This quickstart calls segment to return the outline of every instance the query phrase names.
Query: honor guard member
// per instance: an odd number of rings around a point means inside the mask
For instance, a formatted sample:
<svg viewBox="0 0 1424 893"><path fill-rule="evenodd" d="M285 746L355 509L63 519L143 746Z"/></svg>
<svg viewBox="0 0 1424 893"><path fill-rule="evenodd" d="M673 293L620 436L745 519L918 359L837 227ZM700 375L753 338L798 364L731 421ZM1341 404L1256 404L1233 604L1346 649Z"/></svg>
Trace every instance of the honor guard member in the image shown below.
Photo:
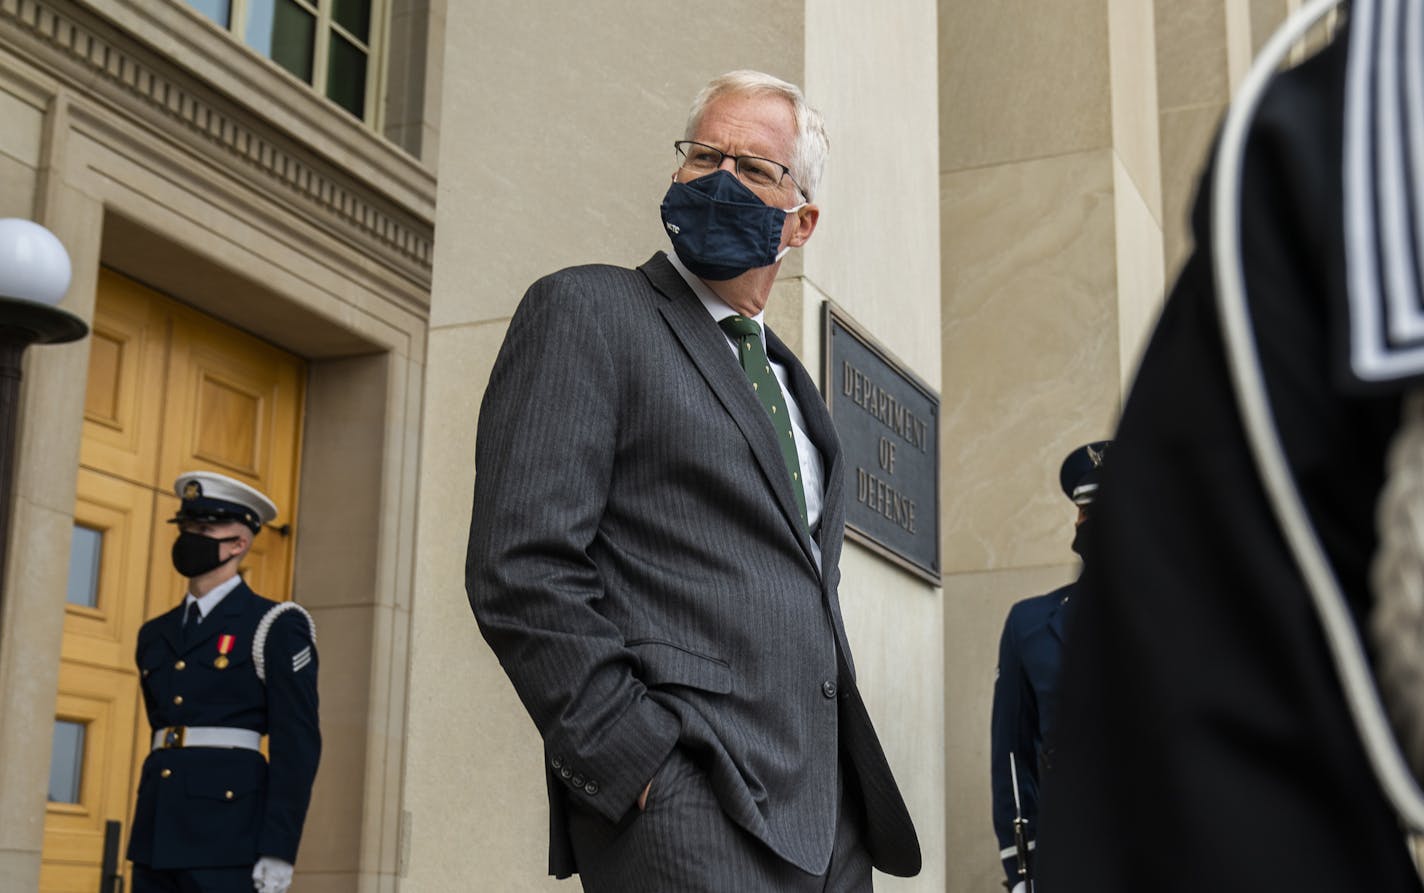
<svg viewBox="0 0 1424 893"><path fill-rule="evenodd" d="M1001 637L991 720L993 820L1008 887L1021 893L1032 883L1032 859L1038 827L1040 786L1052 760L1052 732L1057 712L1062 653L1066 629L1078 583L1074 582L1051 592L1019 601L1010 610ZM1072 550L1081 555L1091 527L1090 514L1110 440L1081 445L1066 457L1060 468L1060 483L1066 496L1078 507Z"/></svg>
<svg viewBox="0 0 1424 893"><path fill-rule="evenodd" d="M291 602L277 603L253 593L239 574L239 565L262 526L277 515L273 501L253 488L223 475L200 471L181 474L174 486L183 503L173 521L181 530L172 550L173 567L188 580L188 593L178 606L146 623L139 632L136 656L152 738L152 750L142 768L128 854L133 865L134 890L194 893L282 893L288 889L320 754L315 629L308 612ZM268 736L270 761L259 750L263 735Z"/></svg>
<svg viewBox="0 0 1424 893"><path fill-rule="evenodd" d="M1108 477L1097 502L1065 664L1053 770L1042 816L1041 877L1050 893L1325 891L1421 893L1411 834L1424 833L1424 752L1418 727L1424 635L1420 571L1424 399L1424 276L1424 6L1417 0L1304 3L1240 83L1197 196L1194 251L1165 304L1123 409ZM1319 19L1341 8L1344 31L1319 29ZM1280 70L1294 48L1312 47L1300 64Z"/></svg>

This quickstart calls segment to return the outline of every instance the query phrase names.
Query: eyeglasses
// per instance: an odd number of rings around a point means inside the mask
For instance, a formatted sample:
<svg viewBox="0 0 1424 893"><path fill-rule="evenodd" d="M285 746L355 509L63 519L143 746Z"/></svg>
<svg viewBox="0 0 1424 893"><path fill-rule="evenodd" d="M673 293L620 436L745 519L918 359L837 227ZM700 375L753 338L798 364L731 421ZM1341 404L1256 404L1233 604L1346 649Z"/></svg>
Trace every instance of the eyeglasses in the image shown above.
<svg viewBox="0 0 1424 893"><path fill-rule="evenodd" d="M752 189L773 190L781 186L783 179L789 180L804 197L805 193L790 174L790 170L786 165L761 157L746 155L732 155L716 148L696 141L684 140L673 143L677 152L680 168L698 176L709 174L719 169L727 158L734 160L736 176Z"/></svg>

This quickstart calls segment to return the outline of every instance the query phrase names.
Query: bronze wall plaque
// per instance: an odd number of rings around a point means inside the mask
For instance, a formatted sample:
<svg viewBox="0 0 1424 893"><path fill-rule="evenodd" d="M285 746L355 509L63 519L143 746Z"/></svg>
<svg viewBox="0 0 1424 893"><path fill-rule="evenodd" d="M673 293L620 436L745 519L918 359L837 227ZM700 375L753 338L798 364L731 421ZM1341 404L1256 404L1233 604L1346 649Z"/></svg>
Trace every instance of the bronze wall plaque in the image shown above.
<svg viewBox="0 0 1424 893"><path fill-rule="evenodd" d="M847 535L935 585L941 584L939 501L938 394L832 304L826 301L823 316L823 354L826 364L822 387L845 452L847 479Z"/></svg>

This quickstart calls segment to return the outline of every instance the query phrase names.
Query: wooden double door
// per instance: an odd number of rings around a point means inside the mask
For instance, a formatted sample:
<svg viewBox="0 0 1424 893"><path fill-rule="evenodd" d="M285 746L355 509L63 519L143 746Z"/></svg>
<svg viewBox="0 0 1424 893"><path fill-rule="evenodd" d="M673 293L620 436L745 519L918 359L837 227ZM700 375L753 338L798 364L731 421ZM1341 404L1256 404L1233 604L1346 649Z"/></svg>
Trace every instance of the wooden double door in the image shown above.
<svg viewBox="0 0 1424 893"><path fill-rule="evenodd" d="M177 531L168 523L179 503L171 488L177 475L196 468L217 471L257 487L276 501L280 515L256 539L241 571L255 590L273 599L290 598L305 376L302 359L161 295L120 274L101 270L93 329L72 539L41 875L42 891L94 893L99 888L106 829L109 822L121 822L117 864L127 874L123 858L140 764L148 752L150 735L143 709L133 652L141 623L173 607L185 593L185 581L171 568L170 549Z"/></svg>

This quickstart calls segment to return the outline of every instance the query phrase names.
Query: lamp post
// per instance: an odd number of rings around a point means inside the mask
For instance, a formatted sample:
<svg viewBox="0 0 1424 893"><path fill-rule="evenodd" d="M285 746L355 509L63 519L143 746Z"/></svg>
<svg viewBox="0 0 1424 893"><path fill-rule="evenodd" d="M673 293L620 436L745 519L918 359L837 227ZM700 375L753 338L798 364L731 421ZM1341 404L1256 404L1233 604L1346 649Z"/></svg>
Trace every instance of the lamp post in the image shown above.
<svg viewBox="0 0 1424 893"><path fill-rule="evenodd" d="M0 220L0 594L6 577L8 543L14 485L14 472L23 353L30 344L67 343L87 335L89 327L79 317L56 306L68 289L71 273L69 257L61 243L51 232L33 221L5 217Z"/></svg>

